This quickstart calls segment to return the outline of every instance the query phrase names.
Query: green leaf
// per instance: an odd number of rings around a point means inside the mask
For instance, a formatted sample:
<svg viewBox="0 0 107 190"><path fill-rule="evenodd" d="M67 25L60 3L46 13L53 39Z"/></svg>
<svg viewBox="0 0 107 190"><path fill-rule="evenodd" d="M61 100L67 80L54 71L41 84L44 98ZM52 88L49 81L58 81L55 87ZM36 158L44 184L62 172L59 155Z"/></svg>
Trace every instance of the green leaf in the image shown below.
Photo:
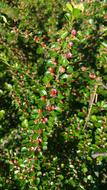
<svg viewBox="0 0 107 190"><path fill-rule="evenodd" d="M4 118L5 112L4 110L0 110L0 119Z"/></svg>
<svg viewBox="0 0 107 190"><path fill-rule="evenodd" d="M66 32L62 33L61 38L62 39L66 38L68 34L68 31L64 31Z"/></svg>
<svg viewBox="0 0 107 190"><path fill-rule="evenodd" d="M76 19L80 17L81 15L81 11L79 9L75 8L73 10L73 19Z"/></svg>
<svg viewBox="0 0 107 190"><path fill-rule="evenodd" d="M64 15L66 19L70 19L71 18L71 14L67 13Z"/></svg>
<svg viewBox="0 0 107 190"><path fill-rule="evenodd" d="M42 97L43 96L47 95L47 94L46 90L42 90L40 93Z"/></svg>
<svg viewBox="0 0 107 190"><path fill-rule="evenodd" d="M43 146L43 150L47 150L47 146L45 146L47 145Z"/></svg>
<svg viewBox="0 0 107 190"><path fill-rule="evenodd" d="M85 167L83 167L82 170L83 173L85 173L89 170Z"/></svg>
<svg viewBox="0 0 107 190"><path fill-rule="evenodd" d="M37 50L37 54L42 54L44 50L43 49L42 47L38 47Z"/></svg>
<svg viewBox="0 0 107 190"><path fill-rule="evenodd" d="M88 174L87 179L91 181L93 180L93 177L90 175L89 176Z"/></svg>
<svg viewBox="0 0 107 190"><path fill-rule="evenodd" d="M104 42L102 42L102 45L107 48L107 44Z"/></svg>
<svg viewBox="0 0 107 190"><path fill-rule="evenodd" d="M66 58L61 55L60 55L58 60L59 64L63 66L67 66L69 63L69 62Z"/></svg>
<svg viewBox="0 0 107 190"><path fill-rule="evenodd" d="M72 5L68 2L66 5L67 9L72 12L73 10L73 9Z"/></svg>
<svg viewBox="0 0 107 190"><path fill-rule="evenodd" d="M26 118L23 122L22 120L21 126L27 128L28 128L28 120Z"/></svg>
<svg viewBox="0 0 107 190"><path fill-rule="evenodd" d="M7 83L5 83L5 88L10 91L12 90L12 85Z"/></svg>
<svg viewBox="0 0 107 190"><path fill-rule="evenodd" d="M73 71L73 67L72 66L68 66L67 68L67 72L70 73L74 72Z"/></svg>
<svg viewBox="0 0 107 190"><path fill-rule="evenodd" d="M0 89L0 96L2 96L4 92L2 92L4 91Z"/></svg>
<svg viewBox="0 0 107 190"><path fill-rule="evenodd" d="M61 180L65 179L64 178L64 176L62 175L57 175L57 177Z"/></svg>
<svg viewBox="0 0 107 190"><path fill-rule="evenodd" d="M27 148L26 147L22 147L21 150L21 152L26 152L27 150Z"/></svg>
<svg viewBox="0 0 107 190"><path fill-rule="evenodd" d="M4 22L7 23L7 20L5 16L0 16L2 17Z"/></svg>
<svg viewBox="0 0 107 190"><path fill-rule="evenodd" d="M39 185L40 181L40 178L38 176L35 181L36 185Z"/></svg>
<svg viewBox="0 0 107 190"><path fill-rule="evenodd" d="M91 118L91 119L93 122L97 121L97 119L96 115L92 115Z"/></svg>
<svg viewBox="0 0 107 190"><path fill-rule="evenodd" d="M42 174L42 172L40 170L38 173L37 171L37 176L41 176Z"/></svg>
<svg viewBox="0 0 107 190"><path fill-rule="evenodd" d="M51 81L53 77L52 76L50 73L46 73L46 74L43 79L44 84L46 84L50 82L50 79Z"/></svg>

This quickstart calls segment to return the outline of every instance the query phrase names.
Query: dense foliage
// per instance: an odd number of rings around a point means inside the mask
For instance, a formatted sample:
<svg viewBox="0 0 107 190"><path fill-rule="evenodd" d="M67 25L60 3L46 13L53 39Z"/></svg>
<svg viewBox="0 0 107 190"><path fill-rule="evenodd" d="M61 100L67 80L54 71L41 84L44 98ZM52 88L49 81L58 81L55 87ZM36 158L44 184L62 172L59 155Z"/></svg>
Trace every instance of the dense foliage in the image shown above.
<svg viewBox="0 0 107 190"><path fill-rule="evenodd" d="M63 0L20 0L14 1L2 0L0 3L0 80L0 188L4 190L18 189L23 190L29 189L33 190L72 190L95 190L106 189L107 183L107 84L107 14L106 16L107 5L106 1L89 0L85 1L75 1L78 3L68 3Z"/></svg>

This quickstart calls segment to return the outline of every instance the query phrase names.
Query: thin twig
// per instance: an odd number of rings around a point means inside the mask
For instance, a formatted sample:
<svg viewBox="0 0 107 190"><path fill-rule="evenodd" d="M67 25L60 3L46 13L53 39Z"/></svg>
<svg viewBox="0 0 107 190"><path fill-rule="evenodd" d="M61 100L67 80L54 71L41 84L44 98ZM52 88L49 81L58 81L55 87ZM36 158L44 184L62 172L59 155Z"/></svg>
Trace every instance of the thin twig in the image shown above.
<svg viewBox="0 0 107 190"><path fill-rule="evenodd" d="M90 118L91 111L95 100L96 96L97 93L96 93L98 86L98 82L96 85L95 83L93 94L90 95L90 99L88 113L85 121L84 128L85 129Z"/></svg>
<svg viewBox="0 0 107 190"><path fill-rule="evenodd" d="M101 78L99 76L96 81L98 82L95 84L93 93L90 95L89 107L87 116L85 120L84 129L85 129L90 118L92 108L94 104L94 102L97 103L97 99L98 95L97 93L97 89L99 85L103 87L103 88L107 90L107 86L104 84L103 83Z"/></svg>

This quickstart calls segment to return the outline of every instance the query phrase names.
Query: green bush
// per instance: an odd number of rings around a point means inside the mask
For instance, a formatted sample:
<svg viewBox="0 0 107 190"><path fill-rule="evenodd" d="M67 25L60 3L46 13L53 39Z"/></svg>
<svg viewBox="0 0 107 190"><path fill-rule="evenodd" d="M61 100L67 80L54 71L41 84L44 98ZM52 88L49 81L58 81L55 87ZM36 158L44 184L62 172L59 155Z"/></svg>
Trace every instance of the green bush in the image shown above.
<svg viewBox="0 0 107 190"><path fill-rule="evenodd" d="M65 5L64 1L59 1L49 0L47 1L22 0L18 1L1 1L0 30L0 39L1 43L0 48L0 70L1 86L0 92L1 104L0 118L1 122L0 129L1 142L0 149L1 164L0 175L0 183L1 189L17 189L46 190L44 189L58 190L62 189L67 190L96 190L105 189L107 184L107 156L106 152L107 144L106 140L107 136L107 104L106 100L107 96L106 76L107 72L106 56L107 48L107 20L106 12L107 6L105 1L85 1L77 4L69 3Z"/></svg>

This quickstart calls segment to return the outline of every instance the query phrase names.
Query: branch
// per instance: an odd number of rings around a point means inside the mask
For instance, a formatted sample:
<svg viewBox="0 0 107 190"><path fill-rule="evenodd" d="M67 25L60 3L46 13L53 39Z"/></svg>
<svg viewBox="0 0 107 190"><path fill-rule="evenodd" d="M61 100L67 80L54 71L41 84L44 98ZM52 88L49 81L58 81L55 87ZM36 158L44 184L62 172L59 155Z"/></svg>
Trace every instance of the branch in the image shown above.
<svg viewBox="0 0 107 190"><path fill-rule="evenodd" d="M92 154L92 158L94 158L94 159L100 156L107 157L107 152L103 153L97 152Z"/></svg>

